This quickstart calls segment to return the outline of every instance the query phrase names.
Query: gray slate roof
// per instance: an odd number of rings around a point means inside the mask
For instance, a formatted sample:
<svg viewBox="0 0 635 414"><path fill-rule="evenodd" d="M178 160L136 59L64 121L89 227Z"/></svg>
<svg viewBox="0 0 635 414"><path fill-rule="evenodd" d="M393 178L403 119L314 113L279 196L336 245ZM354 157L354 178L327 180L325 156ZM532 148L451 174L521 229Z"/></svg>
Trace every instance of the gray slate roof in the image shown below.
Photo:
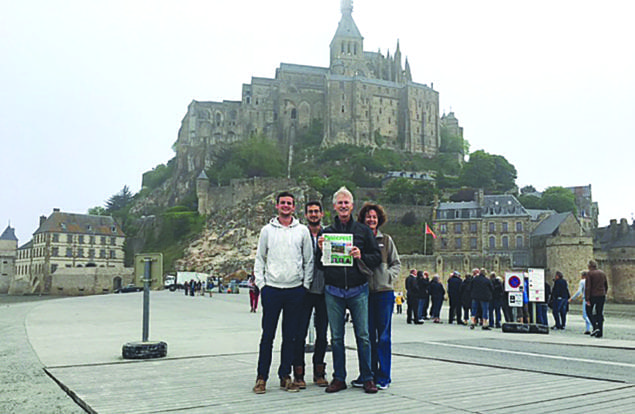
<svg viewBox="0 0 635 414"><path fill-rule="evenodd" d="M572 213L570 212L565 212L563 213L555 213L551 215L539 224L536 228L532 234L532 236L553 235L563 221Z"/></svg>
<svg viewBox="0 0 635 414"><path fill-rule="evenodd" d="M18 241L17 237L15 235L15 229L9 226L7 226L7 227L4 231L0 236L0 240L17 241Z"/></svg>
<svg viewBox="0 0 635 414"><path fill-rule="evenodd" d="M124 236L124 233L114 219L110 216L100 216L61 212L55 210L41 225L34 234L49 232L71 233L84 234L90 234L108 236Z"/></svg>

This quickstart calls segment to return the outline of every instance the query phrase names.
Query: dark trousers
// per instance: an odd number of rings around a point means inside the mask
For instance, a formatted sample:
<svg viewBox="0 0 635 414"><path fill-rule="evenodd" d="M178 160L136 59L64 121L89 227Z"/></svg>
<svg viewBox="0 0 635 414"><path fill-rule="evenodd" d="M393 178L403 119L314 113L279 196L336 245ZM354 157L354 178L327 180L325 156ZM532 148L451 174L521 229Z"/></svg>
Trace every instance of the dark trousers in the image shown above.
<svg viewBox="0 0 635 414"><path fill-rule="evenodd" d="M298 325L298 320L305 295L305 289L301 286L295 288L283 289L266 286L261 290L262 316L262 332L259 351L257 374L266 380L268 379L272 356L272 349L279 318L282 312L282 341L280 365L278 371L278 376L282 378L290 374L294 355L294 342Z"/></svg>
<svg viewBox="0 0 635 414"><path fill-rule="evenodd" d="M605 302L605 296L590 297L590 305L586 305L587 316L588 316L590 320L594 330L598 330L598 336L603 336L603 325L604 319L603 314L603 310Z"/></svg>
<svg viewBox="0 0 635 414"><path fill-rule="evenodd" d="M449 323L453 323L455 316L457 321L457 322L461 322L461 305L460 298L458 297L454 297L450 296L449 299Z"/></svg>
<svg viewBox="0 0 635 414"><path fill-rule="evenodd" d="M420 321L419 320L419 316L418 312L419 300L418 298L414 298L408 297L407 302L407 323L416 322Z"/></svg>
<svg viewBox="0 0 635 414"><path fill-rule="evenodd" d="M328 322L325 298L324 294L307 293L302 304L298 322L297 339L295 343L293 365L294 367L305 366L305 358L304 360L306 338L309 328L311 317L314 310L314 325L316 334L315 339L315 343L312 361L314 366L325 363L324 361L327 345L327 334Z"/></svg>
<svg viewBox="0 0 635 414"><path fill-rule="evenodd" d="M468 305L461 303L461 306L463 310L463 321L469 321L470 319L470 315L469 315L471 308L471 303Z"/></svg>

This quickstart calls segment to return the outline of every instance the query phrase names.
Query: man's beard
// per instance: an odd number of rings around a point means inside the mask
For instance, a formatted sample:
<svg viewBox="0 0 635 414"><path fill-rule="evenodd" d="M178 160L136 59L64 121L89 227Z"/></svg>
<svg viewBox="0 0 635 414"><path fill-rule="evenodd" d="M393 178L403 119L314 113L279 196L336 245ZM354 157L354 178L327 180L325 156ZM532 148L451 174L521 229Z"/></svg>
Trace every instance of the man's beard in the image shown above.
<svg viewBox="0 0 635 414"><path fill-rule="evenodd" d="M313 220L307 219L308 224L311 226L317 227L318 226L321 224L321 219Z"/></svg>

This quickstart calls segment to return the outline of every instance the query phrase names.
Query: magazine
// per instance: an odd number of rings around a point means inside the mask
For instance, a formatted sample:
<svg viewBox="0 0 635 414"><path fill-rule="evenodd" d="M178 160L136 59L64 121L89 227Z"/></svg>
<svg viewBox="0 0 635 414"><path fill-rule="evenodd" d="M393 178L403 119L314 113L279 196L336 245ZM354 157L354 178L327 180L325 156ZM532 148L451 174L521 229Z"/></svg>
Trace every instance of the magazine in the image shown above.
<svg viewBox="0 0 635 414"><path fill-rule="evenodd" d="M329 233L323 235L324 237L322 253L322 264L325 266L345 266L349 267L353 266L354 262L351 252L353 245L353 234L327 234Z"/></svg>

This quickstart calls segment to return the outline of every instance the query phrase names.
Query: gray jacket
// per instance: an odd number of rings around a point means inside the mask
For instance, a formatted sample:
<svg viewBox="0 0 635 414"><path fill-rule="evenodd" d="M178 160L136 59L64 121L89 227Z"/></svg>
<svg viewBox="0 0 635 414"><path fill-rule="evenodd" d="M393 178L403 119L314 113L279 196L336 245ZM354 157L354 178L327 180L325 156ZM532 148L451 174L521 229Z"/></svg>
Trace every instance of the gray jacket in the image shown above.
<svg viewBox="0 0 635 414"><path fill-rule="evenodd" d="M369 288L370 292L394 291L394 282L399 278L401 264L396 247L392 239L389 235L381 233L381 231L377 229L376 239L381 251L382 257L382 261L380 265L371 271L360 259L360 270L368 276Z"/></svg>

